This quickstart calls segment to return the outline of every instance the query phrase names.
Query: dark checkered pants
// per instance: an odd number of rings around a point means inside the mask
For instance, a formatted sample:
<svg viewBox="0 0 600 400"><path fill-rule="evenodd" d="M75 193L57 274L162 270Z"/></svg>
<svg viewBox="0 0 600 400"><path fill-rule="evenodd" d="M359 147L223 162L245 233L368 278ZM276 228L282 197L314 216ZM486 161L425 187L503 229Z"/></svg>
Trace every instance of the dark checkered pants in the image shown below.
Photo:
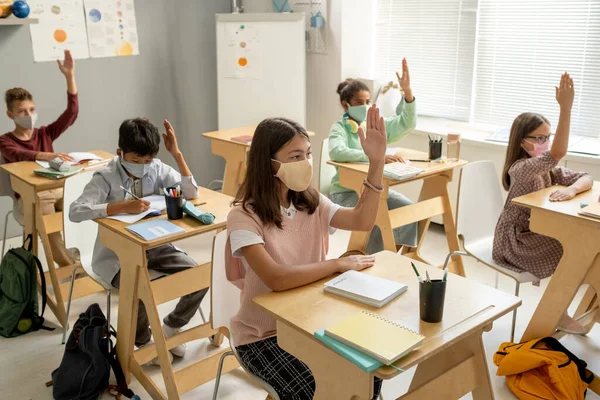
<svg viewBox="0 0 600 400"><path fill-rule="evenodd" d="M281 400L312 400L315 392L315 381L309 368L299 360L278 346L276 336L264 340L236 347L238 353L244 366L251 372L265 381L275 389ZM380 378L374 378L374 394L373 399L377 399L381 390L382 382Z"/></svg>

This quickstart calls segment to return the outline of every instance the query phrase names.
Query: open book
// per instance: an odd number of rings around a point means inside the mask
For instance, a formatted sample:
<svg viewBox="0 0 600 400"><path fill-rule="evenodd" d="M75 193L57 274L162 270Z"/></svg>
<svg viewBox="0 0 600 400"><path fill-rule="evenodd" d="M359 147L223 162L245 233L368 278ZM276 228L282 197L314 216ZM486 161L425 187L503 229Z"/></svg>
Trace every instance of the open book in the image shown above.
<svg viewBox="0 0 600 400"><path fill-rule="evenodd" d="M98 161L102 160L102 158L92 153L86 152L73 152L67 154L73 157L74 161L69 164L73 165L77 165L93 161ZM49 161L44 161L38 160L35 162L45 168L49 168Z"/></svg>
<svg viewBox="0 0 600 400"><path fill-rule="evenodd" d="M119 214L106 217L108 218L116 220L127 223L134 223L138 221L147 216L155 216L160 215L162 211L166 209L166 204L165 199L163 195L151 195L143 198L142 199L150 202L150 208L146 211L139 214Z"/></svg>

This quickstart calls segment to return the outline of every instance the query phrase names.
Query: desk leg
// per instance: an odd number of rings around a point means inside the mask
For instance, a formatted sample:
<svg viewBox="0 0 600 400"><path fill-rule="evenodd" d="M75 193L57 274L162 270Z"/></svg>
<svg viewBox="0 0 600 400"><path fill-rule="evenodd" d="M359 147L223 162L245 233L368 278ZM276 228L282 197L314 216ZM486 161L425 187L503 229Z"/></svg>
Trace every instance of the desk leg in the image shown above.
<svg viewBox="0 0 600 400"><path fill-rule="evenodd" d="M23 204L24 228L24 240L30 233L32 236L32 251L34 255L38 256L38 243L37 218L36 218L38 206L39 206L37 196L33 190L29 190L24 193L20 194Z"/></svg>
<svg viewBox="0 0 600 400"><path fill-rule="evenodd" d="M122 240L119 236L103 226L99 226L99 233L101 241L104 245L113 250L117 254L121 268L118 314L117 335L117 344L116 351L124 373L127 382L131 382L131 361L135 340L135 335L137 322L138 304L137 298L139 269L146 266L146 258L144 250L128 241Z"/></svg>
<svg viewBox="0 0 600 400"><path fill-rule="evenodd" d="M423 362L418 365L407 394L398 399L407 400L451 398L460 398L471 391L474 400L494 399L493 392L482 339L483 332L491 330L491 324L487 327L478 331Z"/></svg>
<svg viewBox="0 0 600 400"><path fill-rule="evenodd" d="M341 356L327 349L317 340L278 320L277 325L277 338L279 346L305 363L310 369L315 379L316 387L315 400L348 399L364 400L371 399L374 388L374 374L365 372Z"/></svg>
<svg viewBox="0 0 600 400"><path fill-rule="evenodd" d="M442 214L444 227L448 244L449 252L460 251L460 246L451 205L450 195L448 189L448 182L452 180L449 176L443 175L437 175L425 179L420 194L419 201L426 200L441 196L444 208L444 213ZM464 277L466 276L462 258L459 256L454 256L449 266L449 270L454 273ZM419 222L419 227L418 246L416 252L417 256L420 257L419 252L424 240L424 237L429 227L430 219Z"/></svg>
<svg viewBox="0 0 600 400"><path fill-rule="evenodd" d="M238 190L240 184L243 180L245 176L246 152L246 147L239 144L214 140L212 140L211 146L213 154L218 155L224 158L226 162L223 184L222 193L231 196L235 196Z"/></svg>
<svg viewBox="0 0 600 400"><path fill-rule="evenodd" d="M553 217L550 213L537 209L531 209L530 226L532 231L554 237L561 242L563 249L563 255L553 276L533 315L521 340L526 341L541 337L553 335L561 317L568 308L579 288L583 283L590 270L594 268L600 268L600 262L593 263L598 253L589 249L597 249L598 239L598 234L597 230L586 228L573 221L571 217Z"/></svg>

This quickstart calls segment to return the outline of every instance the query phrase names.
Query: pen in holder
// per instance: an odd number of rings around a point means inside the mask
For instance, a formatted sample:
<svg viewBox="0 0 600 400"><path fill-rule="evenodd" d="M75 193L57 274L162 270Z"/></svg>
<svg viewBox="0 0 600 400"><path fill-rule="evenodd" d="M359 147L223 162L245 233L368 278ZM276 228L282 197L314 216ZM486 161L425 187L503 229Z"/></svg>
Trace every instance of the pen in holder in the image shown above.
<svg viewBox="0 0 600 400"><path fill-rule="evenodd" d="M443 316L444 304L447 281L444 281L440 279L435 279L431 280L425 280L419 283L420 319L426 322L435 323L442 321Z"/></svg>
<svg viewBox="0 0 600 400"><path fill-rule="evenodd" d="M429 160L436 160L441 158L442 156L442 138L434 139L430 138L429 143L429 150L428 157L429 155Z"/></svg>
<svg viewBox="0 0 600 400"><path fill-rule="evenodd" d="M166 208L168 219L172 220L181 219L183 216L183 197L181 196L180 189L173 187L169 187L164 190L165 201L166 203Z"/></svg>

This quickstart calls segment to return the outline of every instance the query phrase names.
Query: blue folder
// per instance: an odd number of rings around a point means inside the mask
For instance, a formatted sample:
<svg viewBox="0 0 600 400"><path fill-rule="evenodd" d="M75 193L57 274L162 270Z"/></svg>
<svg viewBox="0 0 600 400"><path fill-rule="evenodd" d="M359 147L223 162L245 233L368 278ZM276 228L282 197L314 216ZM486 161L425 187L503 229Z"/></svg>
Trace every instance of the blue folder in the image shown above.
<svg viewBox="0 0 600 400"><path fill-rule="evenodd" d="M384 364L363 353L352 348L330 337L325 335L324 329L314 332L315 338L337 353L353 363L366 372L371 372L385 365Z"/></svg>

